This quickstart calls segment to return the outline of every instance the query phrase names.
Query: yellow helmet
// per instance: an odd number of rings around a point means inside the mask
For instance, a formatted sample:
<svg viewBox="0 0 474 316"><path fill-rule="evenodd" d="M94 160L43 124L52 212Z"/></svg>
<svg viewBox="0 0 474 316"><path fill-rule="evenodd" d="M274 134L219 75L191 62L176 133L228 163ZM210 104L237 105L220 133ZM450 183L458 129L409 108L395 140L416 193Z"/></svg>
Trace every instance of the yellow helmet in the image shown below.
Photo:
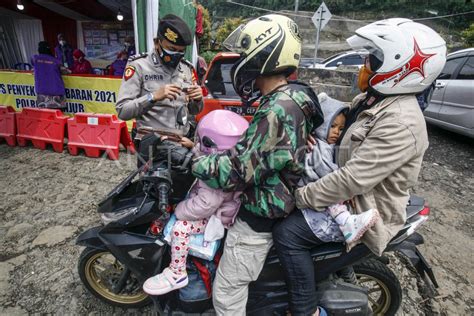
<svg viewBox="0 0 474 316"><path fill-rule="evenodd" d="M235 91L243 98L248 100L256 90L254 85L255 80L258 76L280 74L289 75L297 69L301 55L301 39L298 26L292 19L282 15L271 14L260 17L240 26L230 34L223 44L229 50L240 54L241 58L232 66L231 75L233 84Z"/></svg>

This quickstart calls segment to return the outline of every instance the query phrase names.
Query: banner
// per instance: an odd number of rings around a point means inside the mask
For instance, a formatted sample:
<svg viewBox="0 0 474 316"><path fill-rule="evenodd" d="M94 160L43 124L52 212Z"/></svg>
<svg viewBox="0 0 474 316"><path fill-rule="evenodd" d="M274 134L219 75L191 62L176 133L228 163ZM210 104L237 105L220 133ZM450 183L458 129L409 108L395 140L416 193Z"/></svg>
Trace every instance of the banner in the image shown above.
<svg viewBox="0 0 474 316"><path fill-rule="evenodd" d="M80 112L95 113L103 113L116 114L115 106L118 97L118 93L121 83L121 78L64 75L62 76L65 86L65 90L67 109L66 113L76 113ZM34 87L34 77L33 73L5 71L0 71L0 105L13 106L18 112L24 107L36 107L36 95Z"/></svg>

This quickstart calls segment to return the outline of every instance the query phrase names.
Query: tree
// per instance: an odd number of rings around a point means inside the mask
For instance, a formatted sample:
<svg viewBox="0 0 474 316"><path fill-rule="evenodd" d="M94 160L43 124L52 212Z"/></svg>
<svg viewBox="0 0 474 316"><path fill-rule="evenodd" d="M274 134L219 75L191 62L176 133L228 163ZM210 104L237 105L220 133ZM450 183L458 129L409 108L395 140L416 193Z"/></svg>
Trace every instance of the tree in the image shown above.
<svg viewBox="0 0 474 316"><path fill-rule="evenodd" d="M200 4L198 4L198 7L202 10L203 26L203 34L201 38L200 39L200 50L203 51L207 50L210 48L211 38L211 24L212 24L210 16L208 9L207 9Z"/></svg>
<svg viewBox="0 0 474 316"><path fill-rule="evenodd" d="M472 23L469 28L468 28L461 32L461 34L465 42L465 46L467 47L471 47L474 46L474 23Z"/></svg>
<svg viewBox="0 0 474 316"><path fill-rule="evenodd" d="M216 37L217 44L221 45L231 32L237 28L240 25L244 23L244 19L241 17L237 17L239 18L226 18L223 22L221 26L219 28L217 32Z"/></svg>

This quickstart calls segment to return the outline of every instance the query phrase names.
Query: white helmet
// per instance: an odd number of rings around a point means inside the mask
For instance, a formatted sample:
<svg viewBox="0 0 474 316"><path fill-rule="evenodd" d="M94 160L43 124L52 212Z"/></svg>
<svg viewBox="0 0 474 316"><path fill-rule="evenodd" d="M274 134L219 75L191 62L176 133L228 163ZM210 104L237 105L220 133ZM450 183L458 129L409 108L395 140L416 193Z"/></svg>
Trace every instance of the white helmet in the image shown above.
<svg viewBox="0 0 474 316"><path fill-rule="evenodd" d="M355 35L346 40L354 50L366 49L370 52L369 59L372 73L369 78L368 86L379 93L385 95L416 93L423 91L435 80L442 70L446 61L446 43L435 31L426 26L408 19L398 18L392 18L375 22L356 30Z"/></svg>

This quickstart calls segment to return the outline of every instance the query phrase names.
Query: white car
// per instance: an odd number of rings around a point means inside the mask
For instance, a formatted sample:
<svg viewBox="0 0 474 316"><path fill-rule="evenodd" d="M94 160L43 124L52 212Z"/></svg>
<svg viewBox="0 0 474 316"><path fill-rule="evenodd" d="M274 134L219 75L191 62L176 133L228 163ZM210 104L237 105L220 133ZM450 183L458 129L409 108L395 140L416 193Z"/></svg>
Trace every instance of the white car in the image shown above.
<svg viewBox="0 0 474 316"><path fill-rule="evenodd" d="M434 86L428 106L424 112L426 121L442 128L474 138L474 47L449 54L444 69L438 77Z"/></svg>
<svg viewBox="0 0 474 316"><path fill-rule="evenodd" d="M359 69L363 66L365 57L369 53L366 51L346 51L348 52L343 52L332 56L318 63L316 63L315 68L312 64L308 65L308 68L324 69L329 70L334 70L342 66L346 66L357 67Z"/></svg>

